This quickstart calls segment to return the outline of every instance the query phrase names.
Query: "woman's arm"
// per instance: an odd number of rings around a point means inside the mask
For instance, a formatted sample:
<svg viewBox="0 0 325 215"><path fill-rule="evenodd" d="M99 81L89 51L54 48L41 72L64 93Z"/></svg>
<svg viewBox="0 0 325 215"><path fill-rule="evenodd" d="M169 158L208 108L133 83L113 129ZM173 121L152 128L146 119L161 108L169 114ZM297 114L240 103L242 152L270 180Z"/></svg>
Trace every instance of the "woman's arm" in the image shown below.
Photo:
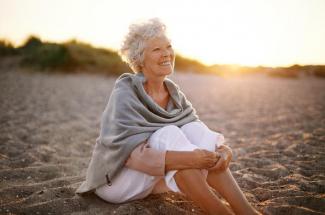
<svg viewBox="0 0 325 215"><path fill-rule="evenodd" d="M164 176L165 174L165 161L166 151L162 151L154 149L155 148L150 148L147 142L144 142L135 148L130 155L125 164L125 167L146 173L146 174L154 176Z"/></svg>
<svg viewBox="0 0 325 215"><path fill-rule="evenodd" d="M187 169L207 169L213 167L217 162L219 158L216 152L212 152L205 150L201 149L197 149L193 151L167 151L166 153L165 164L165 171Z"/></svg>
<svg viewBox="0 0 325 215"><path fill-rule="evenodd" d="M212 152L205 150L197 149L193 151L160 151L153 148L148 147L148 143L142 143L137 147L133 150L125 165L126 167L149 174L155 176L163 176L166 172L171 170L192 169L207 169L213 167L217 163L218 159L216 152Z"/></svg>

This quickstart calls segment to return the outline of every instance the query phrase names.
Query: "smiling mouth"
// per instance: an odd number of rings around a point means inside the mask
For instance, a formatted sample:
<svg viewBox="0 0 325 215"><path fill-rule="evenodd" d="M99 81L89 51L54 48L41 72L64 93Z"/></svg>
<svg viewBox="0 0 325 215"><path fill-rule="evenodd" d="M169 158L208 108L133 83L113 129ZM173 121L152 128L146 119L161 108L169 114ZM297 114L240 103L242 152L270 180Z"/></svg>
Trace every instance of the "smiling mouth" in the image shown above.
<svg viewBox="0 0 325 215"><path fill-rule="evenodd" d="M171 66L172 65L170 61L166 61L159 64L161 66Z"/></svg>

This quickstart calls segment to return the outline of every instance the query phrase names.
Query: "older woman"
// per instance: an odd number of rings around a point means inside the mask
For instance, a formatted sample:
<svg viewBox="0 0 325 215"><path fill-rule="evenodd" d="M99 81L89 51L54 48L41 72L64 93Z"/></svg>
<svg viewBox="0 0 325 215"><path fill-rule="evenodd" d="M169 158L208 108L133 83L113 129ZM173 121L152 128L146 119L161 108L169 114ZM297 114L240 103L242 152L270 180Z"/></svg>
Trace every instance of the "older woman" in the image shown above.
<svg viewBox="0 0 325 215"><path fill-rule="evenodd" d="M146 22L131 25L120 51L121 56L131 67L135 74L125 73L118 78L102 116L100 136L97 138L91 161L88 168L85 182L78 188L77 193L93 191L101 198L111 203L120 203L144 198L151 193L159 193L167 191L180 192L190 198L209 214L232 214L231 210L226 207L215 194L211 188L220 193L229 203L236 214L258 214L250 205L234 179L228 167L232 156L231 148L223 144L224 140L223 135L210 130L197 116L195 110L177 85L166 77L172 73L174 69L175 55L170 40L166 37L165 26L157 19L151 19Z"/></svg>

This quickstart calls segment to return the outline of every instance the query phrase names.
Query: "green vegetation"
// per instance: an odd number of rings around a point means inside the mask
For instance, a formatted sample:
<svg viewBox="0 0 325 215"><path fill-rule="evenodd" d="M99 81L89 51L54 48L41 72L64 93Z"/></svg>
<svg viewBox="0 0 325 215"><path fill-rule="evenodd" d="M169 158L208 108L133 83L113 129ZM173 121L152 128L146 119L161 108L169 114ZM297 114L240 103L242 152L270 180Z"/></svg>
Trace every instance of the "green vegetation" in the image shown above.
<svg viewBox="0 0 325 215"><path fill-rule="evenodd" d="M47 71L51 71L67 73L75 73L82 72L95 73L109 75L119 75L125 72L132 72L126 63L123 63L117 52L110 50L101 48L97 48L85 43L74 40L59 44L57 43L45 42L35 36L30 36L21 47L16 48L9 42L5 40L0 40L0 57L4 58L7 57L18 56L19 63L21 67L31 68L42 72ZM247 67L236 65L217 65L207 66L196 60L177 55L175 65L175 70L182 72L209 73L216 74L222 76L235 76L261 73L272 77L291 78L297 78L301 76L313 76L325 78L325 66L321 65L308 65L306 66L294 65L290 67L280 67L276 68L264 67Z"/></svg>
<svg viewBox="0 0 325 215"><path fill-rule="evenodd" d="M17 55L18 53L18 52L9 41L4 40L0 40L0 57L8 56Z"/></svg>
<svg viewBox="0 0 325 215"><path fill-rule="evenodd" d="M46 42L41 41L40 39L31 35L21 47L15 48L8 42L4 41L0 41L0 56L6 57L4 56L18 55L21 57L20 66L43 72L44 71L66 72L70 73L83 72L99 73L109 75L117 75L131 71L127 65L122 61L116 52L105 49L95 48L88 44L72 40L62 44Z"/></svg>
<svg viewBox="0 0 325 215"><path fill-rule="evenodd" d="M175 64L175 69L178 71L189 72L204 73L211 72L208 67L196 60L189 59L179 55L176 55Z"/></svg>
<svg viewBox="0 0 325 215"><path fill-rule="evenodd" d="M125 72L131 72L127 64L122 61L116 52L110 50L99 48L95 48L88 44L83 43L73 40L64 44L68 51L70 56L70 61L73 66L73 69L81 71L82 70L107 74L108 75L117 75L121 74Z"/></svg>
<svg viewBox="0 0 325 215"><path fill-rule="evenodd" d="M109 75L118 75L127 72L131 72L131 70L126 63L124 63L116 52L106 49L100 48L96 48L88 44L74 40L71 40L65 43L60 44L40 41L42 40L35 36L30 36L21 47L15 48L7 42L2 41L0 44L0 51L3 56L8 56L9 53L18 54L22 57L20 64L22 67L26 67L41 71L72 72L84 72L99 73ZM208 67L197 61L177 55L175 69L180 71L205 72L209 72Z"/></svg>
<svg viewBox="0 0 325 215"><path fill-rule="evenodd" d="M38 38L34 37L30 37L27 41L23 46L19 48L19 51L23 57L21 63L21 65L25 66L34 67L41 70L52 69L68 69L71 65L71 59L70 54L66 47L63 45L52 43L42 43Z"/></svg>

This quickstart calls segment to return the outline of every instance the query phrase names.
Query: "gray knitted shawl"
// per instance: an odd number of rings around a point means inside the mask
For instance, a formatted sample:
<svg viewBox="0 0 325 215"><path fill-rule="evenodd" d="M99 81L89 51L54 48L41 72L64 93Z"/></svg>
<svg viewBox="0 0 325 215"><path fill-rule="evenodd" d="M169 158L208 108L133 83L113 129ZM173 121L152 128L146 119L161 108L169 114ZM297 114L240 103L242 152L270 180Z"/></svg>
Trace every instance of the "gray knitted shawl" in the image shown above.
<svg viewBox="0 0 325 215"><path fill-rule="evenodd" d="M100 134L96 141L91 160L87 170L86 179L76 191L78 193L84 193L92 190L106 183L110 184L112 180L122 168L131 153L137 146L145 141L157 130L167 125L171 125L181 126L190 122L199 120L195 110L176 84L172 81L166 78L164 82L170 94L170 99L166 110L161 107L148 95L144 89L143 84L146 80L144 75L140 73L135 74L125 73L118 78L102 116Z"/></svg>

